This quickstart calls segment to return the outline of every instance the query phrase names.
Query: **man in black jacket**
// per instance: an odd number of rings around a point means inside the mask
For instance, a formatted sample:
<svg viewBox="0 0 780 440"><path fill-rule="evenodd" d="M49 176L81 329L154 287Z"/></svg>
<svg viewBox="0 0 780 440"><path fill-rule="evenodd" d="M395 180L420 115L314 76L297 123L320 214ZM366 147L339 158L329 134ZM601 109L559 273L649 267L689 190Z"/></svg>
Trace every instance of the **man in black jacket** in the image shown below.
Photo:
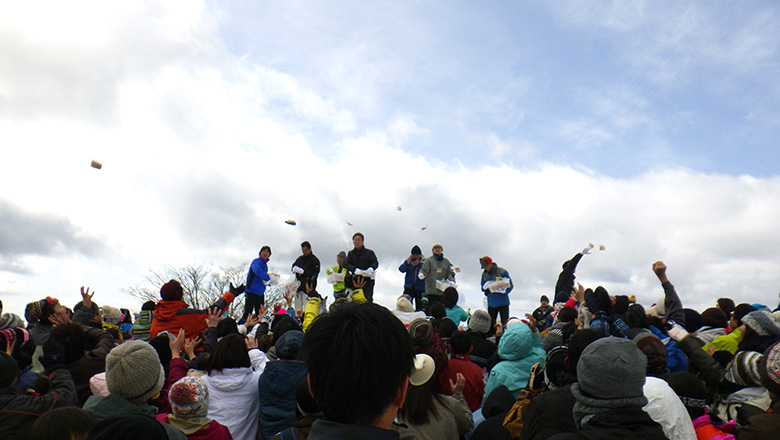
<svg viewBox="0 0 780 440"><path fill-rule="evenodd" d="M300 284L296 293L294 306L296 310L302 309L307 300L306 285L309 284L313 290L316 290L317 282L317 278L320 271L320 260L312 253L311 244L307 241L301 242L302 255L296 259L292 266L292 270Z"/></svg>
<svg viewBox="0 0 780 440"><path fill-rule="evenodd" d="M353 241L354 249L349 252L344 266L350 273L353 278L356 270L367 271L371 277L367 280L366 284L363 288L363 292L368 302L373 302L373 292L375 282L373 278L373 272L377 269L379 264L376 256L373 250L364 247L364 235L358 232L353 235Z"/></svg>

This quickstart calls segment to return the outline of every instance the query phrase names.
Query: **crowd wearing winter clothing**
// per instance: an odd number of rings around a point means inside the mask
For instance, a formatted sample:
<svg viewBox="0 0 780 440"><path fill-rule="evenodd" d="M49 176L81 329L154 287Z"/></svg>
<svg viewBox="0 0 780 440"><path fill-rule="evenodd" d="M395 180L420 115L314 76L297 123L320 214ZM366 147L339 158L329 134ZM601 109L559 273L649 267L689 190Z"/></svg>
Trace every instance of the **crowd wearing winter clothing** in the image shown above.
<svg viewBox="0 0 780 440"><path fill-rule="evenodd" d="M633 296L611 295L605 287L586 288L575 282L575 271L594 246L588 246L563 264L552 302L542 294L539 308L521 318L509 317L509 300L514 284L508 271L486 256L479 259L487 310L467 311L460 307L455 268L443 255L443 244L435 242L426 258L417 244L398 270L406 275L393 311L372 302L373 273L379 267L376 254L363 246L363 234L353 235L354 250L338 253L336 266L326 268L329 279L336 300L327 308L315 282L320 263L307 242L302 243L303 254L292 266L303 302L299 307L264 308L271 248L265 245L250 266L245 286L232 287L207 309L190 308L182 285L174 279L160 286L159 299L145 303L134 321L129 310L95 303L88 289L81 288L82 300L70 310L53 297L32 301L24 311L25 323L17 314L0 312L0 439L46 439L67 434L70 438L263 439L552 439L557 440L614 438L715 440L776 438L780 422L780 313L760 304L736 304L725 297L700 313L685 306L685 295L670 282L664 262L655 262L651 268L659 282L659 299L646 308ZM224 312L243 293L247 307L238 322Z"/></svg>

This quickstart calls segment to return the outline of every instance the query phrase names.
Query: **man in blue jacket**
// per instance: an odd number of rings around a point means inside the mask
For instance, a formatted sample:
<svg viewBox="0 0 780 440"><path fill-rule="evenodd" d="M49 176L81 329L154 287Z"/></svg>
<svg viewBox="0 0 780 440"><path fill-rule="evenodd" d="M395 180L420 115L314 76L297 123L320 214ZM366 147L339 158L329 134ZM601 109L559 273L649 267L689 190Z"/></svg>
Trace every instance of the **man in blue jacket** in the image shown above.
<svg viewBox="0 0 780 440"><path fill-rule="evenodd" d="M415 311L423 311L424 303L425 280L419 278L419 273L422 267L424 260L421 250L416 244L411 250L411 254L399 267L400 272L405 273L404 294L415 300Z"/></svg>
<svg viewBox="0 0 780 440"><path fill-rule="evenodd" d="M264 294L266 287L266 283L270 282L267 263L271 255L271 247L266 245L262 247L258 258L254 259L250 265L246 282L245 311L240 321L244 322L250 313L258 313L259 309L264 303Z"/></svg>

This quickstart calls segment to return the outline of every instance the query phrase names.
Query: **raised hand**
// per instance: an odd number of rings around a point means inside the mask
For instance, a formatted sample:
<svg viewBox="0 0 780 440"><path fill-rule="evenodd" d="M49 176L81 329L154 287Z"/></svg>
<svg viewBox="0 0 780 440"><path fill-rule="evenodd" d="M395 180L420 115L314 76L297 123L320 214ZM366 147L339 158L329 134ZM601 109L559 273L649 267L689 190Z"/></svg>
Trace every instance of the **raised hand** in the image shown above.
<svg viewBox="0 0 780 440"><path fill-rule="evenodd" d="M530 329L532 334L537 332L537 321L533 316L532 314L528 313L525 314L526 319L522 319L521 322L525 323Z"/></svg>
<svg viewBox="0 0 780 440"><path fill-rule="evenodd" d="M90 296L89 291L89 287L86 288L86 291L84 286L81 286L80 291L82 299L82 304L87 308L91 308L92 304L92 297L94 296L95 292L93 292Z"/></svg>
<svg viewBox="0 0 780 440"><path fill-rule="evenodd" d="M464 388L466 383L465 378L462 373L456 373L456 380L454 383L450 378L449 383L453 394L462 394Z"/></svg>
<svg viewBox="0 0 780 440"><path fill-rule="evenodd" d="M361 276L357 276L353 278L353 288L356 289L362 289L367 283L367 279Z"/></svg>
<svg viewBox="0 0 780 440"><path fill-rule="evenodd" d="M222 311L216 307L213 307L208 310L208 316L205 320L207 324L207 327L211 327L216 328L219 322L222 315Z"/></svg>
<svg viewBox="0 0 780 440"><path fill-rule="evenodd" d="M169 340L169 346L173 357L180 357L181 352L185 342L185 329L180 329L178 334L175 339L171 333L168 334Z"/></svg>

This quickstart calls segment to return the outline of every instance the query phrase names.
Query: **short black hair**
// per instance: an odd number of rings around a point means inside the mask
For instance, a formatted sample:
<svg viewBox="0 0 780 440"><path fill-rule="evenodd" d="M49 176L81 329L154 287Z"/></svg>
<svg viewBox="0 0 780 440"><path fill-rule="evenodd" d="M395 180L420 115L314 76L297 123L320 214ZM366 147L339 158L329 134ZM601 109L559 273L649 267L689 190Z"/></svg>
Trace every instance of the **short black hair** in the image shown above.
<svg viewBox="0 0 780 440"><path fill-rule="evenodd" d="M455 287L450 286L445 289L443 293L443 301L445 308L453 308L458 303L459 297L457 290Z"/></svg>
<svg viewBox="0 0 780 440"><path fill-rule="evenodd" d="M300 246L303 248L306 248L311 249L311 245L310 242L306 241L303 241Z"/></svg>
<svg viewBox="0 0 780 440"><path fill-rule="evenodd" d="M440 319L438 327L439 333L442 338L448 338L454 333L458 330L458 326L454 321L447 317Z"/></svg>
<svg viewBox="0 0 780 440"><path fill-rule="evenodd" d="M388 309L373 303L358 303L353 302L334 309L316 319L305 335L301 349L302 357L308 366L310 389L327 419L338 423L371 425L382 415L395 399L401 386L408 380L413 368L414 352L411 338L403 324ZM355 374L357 368L361 374Z"/></svg>
<svg viewBox="0 0 780 440"><path fill-rule="evenodd" d="M439 302L432 302L428 308L428 315L436 319L441 319L446 317L446 312L445 308L443 304Z"/></svg>
<svg viewBox="0 0 780 440"><path fill-rule="evenodd" d="M355 237L360 236L363 240L365 239L364 235L360 232L355 232L357 233L353 234L352 239L354 240Z"/></svg>
<svg viewBox="0 0 780 440"><path fill-rule="evenodd" d="M269 254L271 253L271 249L270 246L266 245L265 245L261 247L260 253L261 253L265 250L268 250Z"/></svg>
<svg viewBox="0 0 780 440"><path fill-rule="evenodd" d="M65 348L65 363L70 364L78 360L84 356L86 348L86 337L81 325L77 323L71 322L69 323L56 326L50 332L49 338L57 341L63 344Z"/></svg>
<svg viewBox="0 0 780 440"><path fill-rule="evenodd" d="M226 368L239 368L251 366L251 361L249 357L245 340L240 334L230 334L219 340L210 356L209 368L208 369L210 374L213 371L220 371Z"/></svg>
<svg viewBox="0 0 780 440"><path fill-rule="evenodd" d="M60 439L85 438L96 422L94 416L89 412L80 408L71 406L53 409L46 412L36 419L32 426L29 434L29 438L34 439Z"/></svg>
<svg viewBox="0 0 780 440"><path fill-rule="evenodd" d="M463 355L468 354L472 344L471 338L467 332L463 331L455 331L450 337L450 343L451 349L453 354L459 355Z"/></svg>
<svg viewBox="0 0 780 440"><path fill-rule="evenodd" d="M578 315L578 311L573 307L565 306L558 312L557 317L558 322L571 322L576 319Z"/></svg>
<svg viewBox="0 0 780 440"><path fill-rule="evenodd" d="M217 337L220 338L226 336L230 334L239 334L239 332L235 318L227 317L218 321L217 328Z"/></svg>
<svg viewBox="0 0 780 440"><path fill-rule="evenodd" d="M143 303L141 309L143 311L154 311L155 309L156 303L153 301L150 300Z"/></svg>

